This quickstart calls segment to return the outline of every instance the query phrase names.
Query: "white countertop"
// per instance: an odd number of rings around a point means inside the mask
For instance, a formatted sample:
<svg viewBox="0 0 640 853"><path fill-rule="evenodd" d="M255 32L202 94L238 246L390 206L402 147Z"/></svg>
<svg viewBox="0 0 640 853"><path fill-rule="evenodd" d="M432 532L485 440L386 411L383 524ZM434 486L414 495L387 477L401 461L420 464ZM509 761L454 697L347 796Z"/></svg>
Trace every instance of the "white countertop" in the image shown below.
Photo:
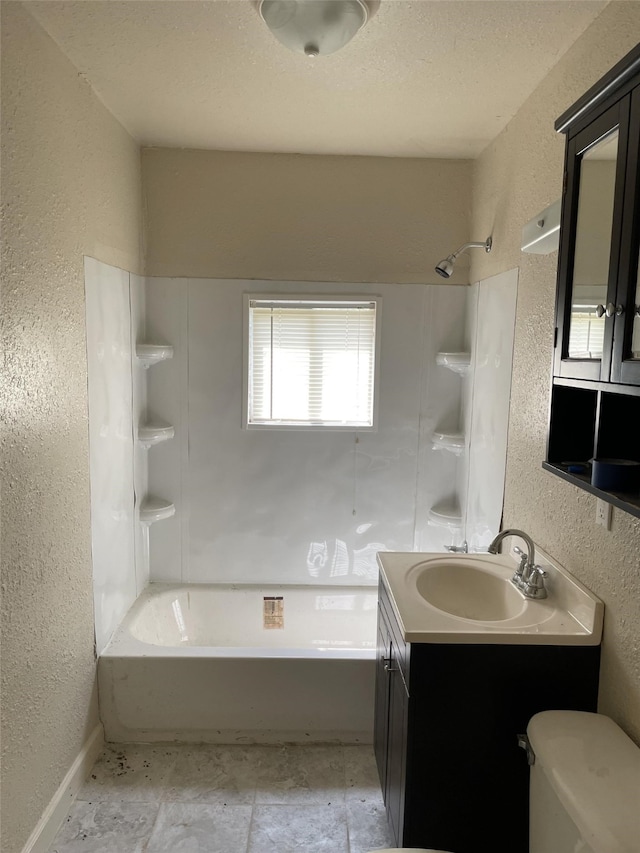
<svg viewBox="0 0 640 853"><path fill-rule="evenodd" d="M452 615L429 604L416 590L416 579L428 564L459 563L468 557L481 563L483 569L506 579L512 576L517 564L517 557L510 555L429 553L411 552L382 552L378 554L380 570L405 642L497 644L598 645L601 641L604 605L597 597L541 550L536 547L536 562L548 572L546 583L548 598L541 600L523 599L522 609L514 617L500 621L478 621Z"/></svg>

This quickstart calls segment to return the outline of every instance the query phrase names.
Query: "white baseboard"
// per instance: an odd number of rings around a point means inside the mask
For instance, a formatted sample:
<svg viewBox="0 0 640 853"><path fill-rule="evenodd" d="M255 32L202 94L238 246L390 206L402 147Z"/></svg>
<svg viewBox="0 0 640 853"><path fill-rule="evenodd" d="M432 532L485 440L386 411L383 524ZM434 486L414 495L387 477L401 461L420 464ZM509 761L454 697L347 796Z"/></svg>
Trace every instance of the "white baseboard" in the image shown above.
<svg viewBox="0 0 640 853"><path fill-rule="evenodd" d="M23 848L22 853L47 853L59 829L66 817L73 803L91 768L102 750L104 743L104 735L103 728L100 723L94 729L69 769L53 797L45 809L40 819Z"/></svg>

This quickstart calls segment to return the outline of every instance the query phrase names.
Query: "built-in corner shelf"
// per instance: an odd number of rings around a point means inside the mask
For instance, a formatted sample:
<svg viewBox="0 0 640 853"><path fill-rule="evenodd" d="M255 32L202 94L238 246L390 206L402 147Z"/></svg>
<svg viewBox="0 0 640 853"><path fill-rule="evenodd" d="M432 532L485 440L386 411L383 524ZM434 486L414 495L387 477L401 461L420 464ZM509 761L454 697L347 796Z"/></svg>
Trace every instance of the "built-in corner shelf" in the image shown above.
<svg viewBox="0 0 640 853"><path fill-rule="evenodd" d="M462 525L462 516L459 504L455 501L450 500L448 501L443 501L433 506L428 513L428 521L431 525L456 530L460 529Z"/></svg>
<svg viewBox="0 0 640 853"><path fill-rule="evenodd" d="M164 520L171 517L175 514L175 505L163 499L151 496L147 496L142 502L140 508L140 520L143 524L150 525L156 522Z"/></svg>
<svg viewBox="0 0 640 853"><path fill-rule="evenodd" d="M464 374L469 371L471 363L471 354L468 352L439 352L436 356L436 363L437 365L446 367L455 373L460 374Z"/></svg>
<svg viewBox="0 0 640 853"><path fill-rule="evenodd" d="M156 423L147 423L139 425L137 438L139 443L143 448L147 449L152 446L173 438L175 434L175 430L174 426L164 423L158 422Z"/></svg>
<svg viewBox="0 0 640 853"><path fill-rule="evenodd" d="M465 450L465 437L463 433L458 431L434 431L431 436L432 446L433 449L442 449L450 452L457 456L462 455Z"/></svg>
<svg viewBox="0 0 640 853"><path fill-rule="evenodd" d="M144 343L138 343L136 346L136 357L143 367L147 369L153 365L173 358L174 350L173 345Z"/></svg>

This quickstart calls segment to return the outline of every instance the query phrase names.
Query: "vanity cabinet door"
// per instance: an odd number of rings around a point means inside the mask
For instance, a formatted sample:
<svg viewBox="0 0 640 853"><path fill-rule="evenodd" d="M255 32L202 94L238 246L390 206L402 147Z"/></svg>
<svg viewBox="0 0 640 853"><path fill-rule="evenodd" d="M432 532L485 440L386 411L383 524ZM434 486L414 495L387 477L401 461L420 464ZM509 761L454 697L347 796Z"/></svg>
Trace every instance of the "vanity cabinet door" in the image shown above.
<svg viewBox="0 0 640 853"><path fill-rule="evenodd" d="M385 802L389 821L396 846L403 847L407 749L408 693L398 663L393 656L390 678L387 775L387 781Z"/></svg>
<svg viewBox="0 0 640 853"><path fill-rule="evenodd" d="M374 751L383 795L386 805L387 772L390 676L387 663L390 659L391 653L391 640L389 628L380 607L378 613L377 654L375 691L374 726Z"/></svg>
<svg viewBox="0 0 640 853"><path fill-rule="evenodd" d="M620 261L620 270L614 327L613 361L611 378L615 382L640 386L640 159L640 86L632 92L627 167Z"/></svg>
<svg viewBox="0 0 640 853"><path fill-rule="evenodd" d="M394 630L381 603L378 610L378 627L374 727L374 749L387 815L396 846L402 846L404 826L404 812L406 777L407 744L408 694L401 668L405 663L406 650L403 643L396 638ZM380 589L380 601L386 601L386 592L381 584Z"/></svg>
<svg viewBox="0 0 640 853"><path fill-rule="evenodd" d="M627 149L629 133L630 96L625 96L568 140L566 158L566 184L562 215L556 315L557 328L554 372L556 376L608 381L610 377L620 271L622 227L627 176Z"/></svg>

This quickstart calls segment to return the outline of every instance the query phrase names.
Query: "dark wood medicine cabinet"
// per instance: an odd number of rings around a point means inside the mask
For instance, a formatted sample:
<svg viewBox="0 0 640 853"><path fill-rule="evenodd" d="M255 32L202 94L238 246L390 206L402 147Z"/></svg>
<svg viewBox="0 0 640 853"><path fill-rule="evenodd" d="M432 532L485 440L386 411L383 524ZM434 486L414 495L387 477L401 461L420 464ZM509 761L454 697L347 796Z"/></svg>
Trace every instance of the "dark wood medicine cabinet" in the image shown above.
<svg viewBox="0 0 640 853"><path fill-rule="evenodd" d="M605 491L590 484L592 458L640 460L640 43L555 122L556 131L567 134L556 299L556 325L547 453L543 468L640 518L640 488L630 492Z"/></svg>

